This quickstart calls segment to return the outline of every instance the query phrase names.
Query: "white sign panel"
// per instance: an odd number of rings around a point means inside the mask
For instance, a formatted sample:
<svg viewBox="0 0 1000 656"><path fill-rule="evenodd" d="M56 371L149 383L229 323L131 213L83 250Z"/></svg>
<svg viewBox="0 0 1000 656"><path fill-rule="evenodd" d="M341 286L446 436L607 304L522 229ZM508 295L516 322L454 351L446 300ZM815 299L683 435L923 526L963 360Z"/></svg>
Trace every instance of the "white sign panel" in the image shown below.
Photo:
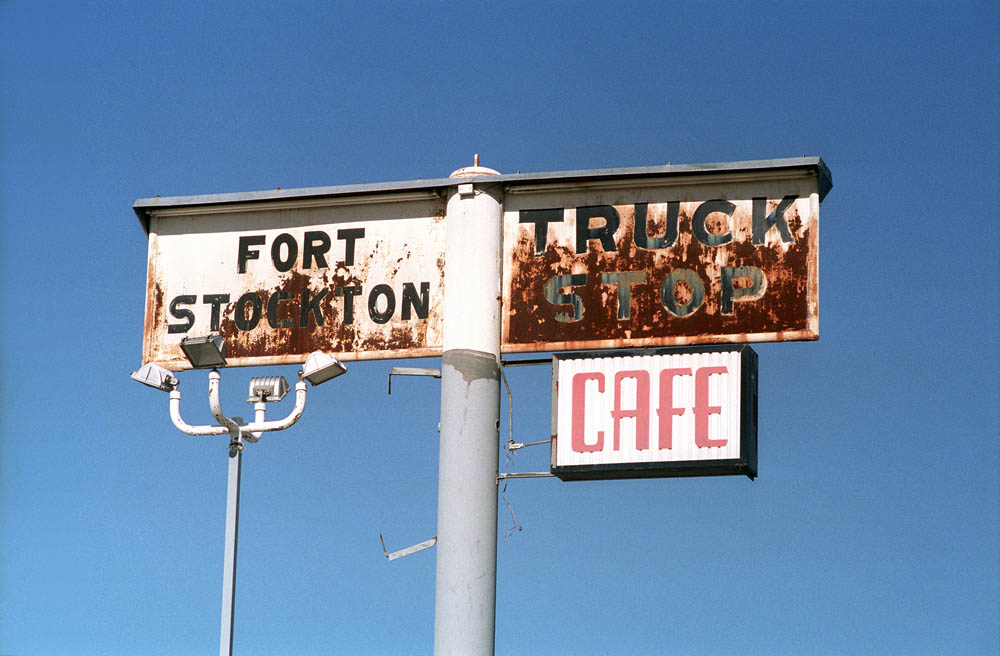
<svg viewBox="0 0 1000 656"><path fill-rule="evenodd" d="M221 333L225 340L229 365L301 363L312 350L332 351L343 360L437 355L440 351L443 281L444 205L440 196L401 201L395 197L354 199L352 204L323 200L299 204L265 204L159 209L150 210L148 288L143 362L157 362L172 369L188 367L179 347L181 338Z"/></svg>
<svg viewBox="0 0 1000 656"><path fill-rule="evenodd" d="M756 476L756 355L749 346L727 346L714 348L666 349L632 355L592 355L555 356L553 367L554 398L553 403L552 472L563 479L616 478L734 474Z"/></svg>

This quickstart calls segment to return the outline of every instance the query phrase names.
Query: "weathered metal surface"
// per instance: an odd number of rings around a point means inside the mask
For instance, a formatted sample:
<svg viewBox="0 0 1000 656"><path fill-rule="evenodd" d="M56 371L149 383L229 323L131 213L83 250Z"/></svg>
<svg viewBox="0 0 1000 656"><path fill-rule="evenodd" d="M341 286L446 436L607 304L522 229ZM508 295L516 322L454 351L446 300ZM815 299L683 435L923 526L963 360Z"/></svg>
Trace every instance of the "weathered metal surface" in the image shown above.
<svg viewBox="0 0 1000 656"><path fill-rule="evenodd" d="M508 353L739 342L818 339L818 221L821 178L811 169L728 176L720 172L704 178L648 179L639 185L622 182L570 182L559 187L536 185L525 189L508 186L504 209L504 302L503 351Z"/></svg>
<svg viewBox="0 0 1000 656"><path fill-rule="evenodd" d="M329 349L347 360L436 355L440 353L445 198L455 186L489 184L503 193L503 353L816 338L818 334L818 206L831 187L830 173L820 158L788 159L486 176L470 168L471 177L182 197L139 199L133 207L150 240L143 359L175 369L188 367L176 346L182 337L221 332L227 339L227 356L231 365L300 363L311 349ZM755 206L766 230L754 240ZM364 238L340 237L338 231L367 230ZM258 239L243 243L245 271L240 272L240 236ZM617 216L618 226L609 233L606 216ZM354 243L356 261L348 263L347 244ZM645 209L646 231L634 229ZM577 236L578 214L587 220ZM304 262L309 232L311 259ZM283 240L273 258L271 250L276 240ZM403 317L404 300L411 316Z"/></svg>
<svg viewBox="0 0 1000 656"><path fill-rule="evenodd" d="M271 206L258 204L176 207L149 210L149 254L143 362L156 362L172 370L189 367L178 346L182 337L219 333L226 339L226 358L232 366L301 363L312 350L330 351L345 360L427 356L440 353L444 222L444 201L434 193L404 200L369 198L358 204L318 201L302 205Z"/></svg>
<svg viewBox="0 0 1000 656"><path fill-rule="evenodd" d="M732 474L756 475L756 355L748 345L637 351L627 355L583 354L553 357L553 400L551 456L551 472L564 479L622 478Z"/></svg>

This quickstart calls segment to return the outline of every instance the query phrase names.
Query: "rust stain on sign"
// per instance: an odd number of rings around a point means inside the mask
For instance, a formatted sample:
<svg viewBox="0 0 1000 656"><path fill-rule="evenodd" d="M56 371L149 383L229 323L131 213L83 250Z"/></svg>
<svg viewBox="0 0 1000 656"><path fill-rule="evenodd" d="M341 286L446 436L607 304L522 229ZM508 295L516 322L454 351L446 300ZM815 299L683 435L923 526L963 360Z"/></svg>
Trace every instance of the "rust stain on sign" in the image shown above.
<svg viewBox="0 0 1000 656"><path fill-rule="evenodd" d="M728 188L573 191L557 195L531 194L505 206L504 313L503 337L505 353L733 342L818 339L818 197L806 178L802 182L769 183L760 189L746 183Z"/></svg>
<svg viewBox="0 0 1000 656"><path fill-rule="evenodd" d="M503 189L502 352L560 351L715 343L818 339L818 208L831 183L824 163L816 159L492 176L489 183ZM177 370L189 367L178 346L182 338L218 334L225 338L228 362L233 366L299 363L313 350L331 351L344 360L433 356L441 353L446 198L457 182L451 179L428 182L138 201L135 207L150 238L143 359Z"/></svg>

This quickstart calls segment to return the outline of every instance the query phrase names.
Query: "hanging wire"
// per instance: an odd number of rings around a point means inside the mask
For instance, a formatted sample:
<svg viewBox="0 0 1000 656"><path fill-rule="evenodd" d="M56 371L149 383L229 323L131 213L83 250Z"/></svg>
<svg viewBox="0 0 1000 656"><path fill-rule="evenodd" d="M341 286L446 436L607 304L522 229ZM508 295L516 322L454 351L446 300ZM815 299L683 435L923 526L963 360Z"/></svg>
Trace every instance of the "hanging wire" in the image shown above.
<svg viewBox="0 0 1000 656"><path fill-rule="evenodd" d="M509 470L511 462L512 450L511 446L515 445L513 434L513 403L511 390L505 374L503 363L500 361L500 370L508 398L508 415L509 437L508 443L505 446L505 474L510 474ZM512 506L506 496L506 491L509 479L505 478L503 486L501 490L501 496L507 507L511 515L513 525L506 533L504 539L506 542L515 531L522 531L523 527L518 523Z"/></svg>

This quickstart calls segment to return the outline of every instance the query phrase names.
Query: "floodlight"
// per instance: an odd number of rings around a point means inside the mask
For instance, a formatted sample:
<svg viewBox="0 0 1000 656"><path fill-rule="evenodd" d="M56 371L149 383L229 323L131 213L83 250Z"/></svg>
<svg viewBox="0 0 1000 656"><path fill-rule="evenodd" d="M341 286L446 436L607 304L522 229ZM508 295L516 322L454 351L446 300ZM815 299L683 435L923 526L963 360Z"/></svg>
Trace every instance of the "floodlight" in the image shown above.
<svg viewBox="0 0 1000 656"><path fill-rule="evenodd" d="M179 385L179 381L166 369L154 363L149 363L142 366L131 374L131 378L148 386L156 388L167 392L171 391Z"/></svg>
<svg viewBox="0 0 1000 656"><path fill-rule="evenodd" d="M225 344L223 338L219 335L211 335L202 337L186 337L181 340L180 347L191 364L195 368L212 368L228 365L225 356Z"/></svg>
<svg viewBox="0 0 1000 656"><path fill-rule="evenodd" d="M347 367L333 356L321 351L315 351L308 355L302 370L303 377L313 385L318 385L342 374L347 371Z"/></svg>
<svg viewBox="0 0 1000 656"><path fill-rule="evenodd" d="M248 403L261 401L268 402L276 402L281 401L290 389L287 380L281 376L270 376L268 377L257 377L251 378L249 385L249 394Z"/></svg>

